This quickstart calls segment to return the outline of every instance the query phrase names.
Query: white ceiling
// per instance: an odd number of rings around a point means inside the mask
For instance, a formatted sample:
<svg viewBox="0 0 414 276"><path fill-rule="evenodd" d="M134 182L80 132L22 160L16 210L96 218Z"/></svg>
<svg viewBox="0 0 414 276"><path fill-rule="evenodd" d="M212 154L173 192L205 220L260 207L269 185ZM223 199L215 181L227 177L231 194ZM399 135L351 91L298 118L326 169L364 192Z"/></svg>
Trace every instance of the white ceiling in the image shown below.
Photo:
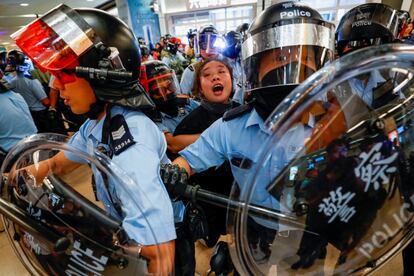
<svg viewBox="0 0 414 276"><path fill-rule="evenodd" d="M0 45L3 45L10 49L15 47L14 42L10 39L10 35L27 24L36 19L36 14L41 15L47 11L60 4L63 3L73 8L82 7L95 7L109 1L107 0L60 0L0 0ZM27 6L20 6L21 3L25 3L30 4Z"/></svg>

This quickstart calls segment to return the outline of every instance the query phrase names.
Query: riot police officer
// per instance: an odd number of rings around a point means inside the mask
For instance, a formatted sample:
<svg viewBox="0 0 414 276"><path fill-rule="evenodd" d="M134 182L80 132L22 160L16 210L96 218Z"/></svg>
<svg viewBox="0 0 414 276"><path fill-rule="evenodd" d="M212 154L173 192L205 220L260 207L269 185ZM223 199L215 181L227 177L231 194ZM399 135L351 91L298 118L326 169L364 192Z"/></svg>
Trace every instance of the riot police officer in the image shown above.
<svg viewBox="0 0 414 276"><path fill-rule="evenodd" d="M225 42L217 30L213 25L210 24L200 27L194 40L194 49L196 57L205 60L209 58L214 58L218 56L225 46ZM194 87L195 81L195 76L197 71L201 64L201 61L198 61L189 65L184 71L181 78L180 83L182 93L190 95L197 89Z"/></svg>
<svg viewBox="0 0 414 276"><path fill-rule="evenodd" d="M73 9L61 4L13 36L16 43L41 69L49 71L56 78L54 86L59 88L62 98L75 114L84 114L89 118L67 143L81 151L86 151L92 154L97 150L107 155L134 179L130 188L134 196L132 200L120 192L114 179L106 179L92 166L96 187L96 195L110 215L122 221L122 225L130 238L136 241L136 245L128 248L147 259L149 272L164 275L171 274L173 269L175 234L172 207L164 186L158 174L159 164L165 157L166 144L164 138L156 126L143 112L147 108L152 108L153 104L138 81L140 64L140 54L134 34L121 20L97 9ZM40 163L35 167L27 167L25 171L34 176L36 183L40 183L50 170L59 175L78 167L84 162L69 152L62 151L53 157ZM140 202L140 189L147 192L150 202L156 202L156 205L144 205L140 211L133 201ZM147 229L148 221L152 229ZM55 20L57 16L62 20ZM69 39L76 37L76 41Z"/></svg>
<svg viewBox="0 0 414 276"><path fill-rule="evenodd" d="M257 150L271 134L265 129L264 122L277 105L298 85L327 62L333 59L334 49L334 26L324 20L318 12L302 4L294 2L285 2L270 6L259 15L250 26L247 39L243 44L243 56L242 60L249 102L245 105L227 112L222 119L218 120L202 134L198 140L179 153L181 156L172 162L185 169L190 175L221 164L226 160L230 160L231 170L240 190L241 197L245 194L246 186L246 180L253 171L248 170L258 163L259 154ZM279 227L273 223L267 223L255 218L249 218L248 226L251 248L254 252L254 258L258 261L268 259L271 253L270 246ZM307 124L302 124L292 131L284 152L276 155L278 159L277 164L287 163L291 155L303 146L305 139L311 134L311 127ZM266 191L265 186L270 182L269 175L259 175L259 181L263 185L255 190L252 198L254 204L271 207L279 206L278 200ZM263 169L270 171L270 166ZM287 33L295 35L281 35Z"/></svg>
<svg viewBox="0 0 414 276"><path fill-rule="evenodd" d="M344 14L339 24L335 34L336 46L337 54L341 57L351 52L365 47L395 42L399 41L399 35L400 21L398 11L385 4L377 3L367 3L356 7ZM371 72L364 77L350 79L348 82L352 92L357 95L364 101L367 106L377 109L396 95L392 93L393 81L399 77L395 74L391 76L377 70Z"/></svg>
<svg viewBox="0 0 414 276"><path fill-rule="evenodd" d="M37 129L32 118L27 104L20 94L18 94L9 90L8 84L4 79L0 79L0 108L2 111L0 115L0 166L6 153L20 140L27 136L37 133Z"/></svg>
<svg viewBox="0 0 414 276"><path fill-rule="evenodd" d="M34 121L39 132L52 132L55 130L52 129L47 117L48 107L50 105L50 101L39 80L31 78L30 72L31 65L26 61L26 57L20 50L13 50L8 53L6 72L12 73L8 81L10 84L10 88L15 92L20 94L24 98L28 105Z"/></svg>
<svg viewBox="0 0 414 276"><path fill-rule="evenodd" d="M167 41L166 46L167 55L166 55L162 58L162 62L175 71L176 77L177 75L178 80L180 80L183 73L184 69L187 65L187 61L183 56L178 50L181 44L181 42L179 38L173 37Z"/></svg>
<svg viewBox="0 0 414 276"><path fill-rule="evenodd" d="M242 74L240 55L241 55L241 48L242 38L241 34L235 31L229 31L224 36L226 43L226 47L224 51L223 50L223 55L228 58L228 60L231 65L233 73L234 93L233 100L241 104L243 103Z"/></svg>

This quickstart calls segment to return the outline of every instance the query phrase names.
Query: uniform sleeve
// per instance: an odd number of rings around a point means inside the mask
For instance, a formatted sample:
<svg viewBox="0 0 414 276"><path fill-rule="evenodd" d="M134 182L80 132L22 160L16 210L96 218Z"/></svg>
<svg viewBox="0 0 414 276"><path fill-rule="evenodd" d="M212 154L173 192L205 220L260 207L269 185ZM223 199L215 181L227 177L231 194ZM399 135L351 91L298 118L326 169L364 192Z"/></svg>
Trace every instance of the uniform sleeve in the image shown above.
<svg viewBox="0 0 414 276"><path fill-rule="evenodd" d="M191 71L190 67L188 66L184 71L182 76L181 79L180 85L181 89L181 94L184 94L191 95L192 90L194 82L194 71Z"/></svg>
<svg viewBox="0 0 414 276"><path fill-rule="evenodd" d="M221 165L226 159L227 145L226 141L228 137L231 137L225 122L221 119L213 123L209 128L205 130L197 140L179 153L189 164L193 171L197 173L205 170L211 167Z"/></svg>
<svg viewBox="0 0 414 276"><path fill-rule="evenodd" d="M43 87L39 81L40 80L35 79L33 81L32 79L31 85L32 89L31 89L33 93L38 100L42 100L46 98L47 98L46 92L44 91Z"/></svg>
<svg viewBox="0 0 414 276"><path fill-rule="evenodd" d="M87 145L87 141L85 136L84 135L85 130L87 125L85 122L76 133L69 139L68 144L73 147L79 150L84 152ZM86 163L86 160L77 155L72 153L73 152L65 151L64 153L65 157L74 162L79 163Z"/></svg>
<svg viewBox="0 0 414 276"><path fill-rule="evenodd" d="M131 122L127 120L130 132L134 138L135 144L118 155L113 156L113 160L133 181L124 189L116 185L117 193L122 202L123 211L125 216L123 220L123 226L130 237L142 244L149 245L169 241L176 238L175 232L173 211L170 199L164 185L161 180L159 172L160 168L160 162L163 156L159 153L165 150L165 139L157 128L150 120L139 121L139 127L137 122Z"/></svg>

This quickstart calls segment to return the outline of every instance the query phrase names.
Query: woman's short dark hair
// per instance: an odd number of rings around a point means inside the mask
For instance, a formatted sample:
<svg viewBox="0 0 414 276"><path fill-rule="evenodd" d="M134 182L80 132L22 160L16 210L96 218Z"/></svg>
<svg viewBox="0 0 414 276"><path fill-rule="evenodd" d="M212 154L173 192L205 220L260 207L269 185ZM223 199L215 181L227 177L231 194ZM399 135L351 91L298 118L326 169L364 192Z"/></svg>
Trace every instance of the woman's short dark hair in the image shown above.
<svg viewBox="0 0 414 276"><path fill-rule="evenodd" d="M196 72L196 77L195 88L193 94L194 97L199 98L201 97L201 75L202 71L207 64L213 61L216 61L222 63L229 71L231 79L232 89L232 96L234 91L233 82L233 72L232 68L228 62L224 59L215 57L216 58L210 58L203 61L201 65Z"/></svg>

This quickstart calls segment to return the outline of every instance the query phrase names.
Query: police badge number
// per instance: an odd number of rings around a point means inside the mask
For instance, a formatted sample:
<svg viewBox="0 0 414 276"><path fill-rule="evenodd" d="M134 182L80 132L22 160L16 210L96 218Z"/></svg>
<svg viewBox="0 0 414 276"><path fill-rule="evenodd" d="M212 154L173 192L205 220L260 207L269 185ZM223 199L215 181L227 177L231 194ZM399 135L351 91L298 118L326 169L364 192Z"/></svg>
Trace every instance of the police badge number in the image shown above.
<svg viewBox="0 0 414 276"><path fill-rule="evenodd" d="M122 115L118 114L111 119L110 136L110 143L112 148L115 155L118 155L131 146L136 143L135 142L129 130L129 129L124 117Z"/></svg>

